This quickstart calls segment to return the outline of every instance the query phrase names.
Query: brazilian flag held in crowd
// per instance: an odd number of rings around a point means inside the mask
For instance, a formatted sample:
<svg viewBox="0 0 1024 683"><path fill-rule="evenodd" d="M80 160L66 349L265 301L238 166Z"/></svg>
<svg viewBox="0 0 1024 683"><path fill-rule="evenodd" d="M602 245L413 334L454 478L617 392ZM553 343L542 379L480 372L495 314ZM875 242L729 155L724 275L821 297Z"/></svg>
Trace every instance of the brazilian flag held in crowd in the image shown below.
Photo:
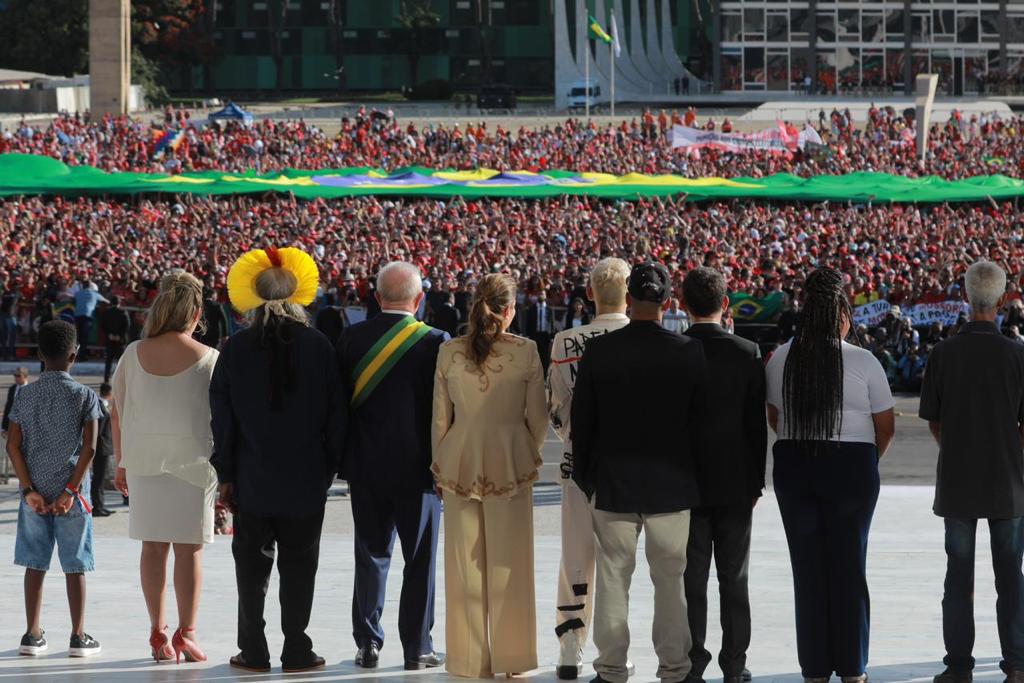
<svg viewBox="0 0 1024 683"><path fill-rule="evenodd" d="M753 323L771 322L781 311L786 298L783 292L773 292L764 297L756 297L746 293L733 293L729 295L730 301L730 309L733 319L738 322Z"/></svg>

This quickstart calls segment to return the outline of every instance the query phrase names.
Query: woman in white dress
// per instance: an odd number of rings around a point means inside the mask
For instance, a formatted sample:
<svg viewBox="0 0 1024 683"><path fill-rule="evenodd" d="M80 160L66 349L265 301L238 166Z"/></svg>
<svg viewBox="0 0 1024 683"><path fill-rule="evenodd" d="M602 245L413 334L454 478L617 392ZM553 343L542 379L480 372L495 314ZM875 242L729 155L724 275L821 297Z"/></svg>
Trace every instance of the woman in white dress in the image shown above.
<svg viewBox="0 0 1024 683"><path fill-rule="evenodd" d="M194 635L201 584L202 545L213 541L214 499L217 478L210 462L212 439L208 391L218 352L191 338L202 321L203 302L201 282L185 271L175 271L162 278L158 295L147 315L142 340L129 345L115 371L112 431L117 467L115 486L130 499L129 537L143 542L140 565L142 588L151 621L150 648L155 660L206 661L206 656L198 646ZM164 607L168 555L173 546L175 556L174 583L178 612L178 627L169 642Z"/></svg>

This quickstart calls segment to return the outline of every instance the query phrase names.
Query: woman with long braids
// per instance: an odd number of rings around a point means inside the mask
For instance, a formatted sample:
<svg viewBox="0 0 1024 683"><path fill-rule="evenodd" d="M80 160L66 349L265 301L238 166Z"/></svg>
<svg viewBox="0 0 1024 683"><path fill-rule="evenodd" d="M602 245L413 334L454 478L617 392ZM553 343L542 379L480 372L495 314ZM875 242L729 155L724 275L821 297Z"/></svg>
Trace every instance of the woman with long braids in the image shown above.
<svg viewBox="0 0 1024 683"><path fill-rule="evenodd" d="M215 452L211 459L220 484L220 499L234 514L233 552L238 593L238 654L229 659L232 667L253 671L270 671L270 655L264 629L264 602L276 551L280 586L281 622L284 639L281 661L285 672L297 672L324 667L324 659L315 654L306 631L311 613L327 490L338 472L346 424L347 405L337 388L340 380L332 342L311 327L304 307L312 302L318 287L318 271L311 257L296 248L254 250L240 257L228 274L228 293L233 306L248 317L248 327L226 341L215 368L209 390Z"/></svg>
<svg viewBox="0 0 1024 683"><path fill-rule="evenodd" d="M894 438L894 403L883 369L870 352L845 341L851 330L853 314L839 271L823 267L807 277L803 311L793 339L777 350L767 365L768 420L779 439L774 448L774 484L789 547L794 579L798 659L807 683L825 683L834 672L846 683L864 682L869 645L869 597L866 575L866 555L868 534L879 491L878 463Z"/></svg>
<svg viewBox="0 0 1024 683"><path fill-rule="evenodd" d="M541 463L540 450L547 432L547 406L540 358L535 342L506 333L515 315L515 283L506 275L493 274L482 277L472 299L467 334L440 346L434 382L433 441L433 471L444 502L447 671L454 675L473 678L488 677L495 673L520 674L537 667L532 488Z"/></svg>

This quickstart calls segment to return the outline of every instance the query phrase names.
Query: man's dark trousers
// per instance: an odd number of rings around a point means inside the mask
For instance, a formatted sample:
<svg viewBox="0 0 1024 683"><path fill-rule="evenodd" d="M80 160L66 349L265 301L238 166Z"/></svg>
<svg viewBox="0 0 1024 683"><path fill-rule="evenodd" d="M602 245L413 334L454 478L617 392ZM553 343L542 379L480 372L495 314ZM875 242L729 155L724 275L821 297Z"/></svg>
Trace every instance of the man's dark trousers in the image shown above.
<svg viewBox="0 0 1024 683"><path fill-rule="evenodd" d="M92 505L94 511L104 511L106 510L104 489L110 457L110 452L105 449L97 448L95 451L92 467L92 474L90 486L90 498Z"/></svg>
<svg viewBox="0 0 1024 683"><path fill-rule="evenodd" d="M944 641L947 653L943 663L954 671L973 671L975 661L972 655L975 637L973 601L974 593L975 555L977 520L945 518L945 547L947 555L947 568L942 605ZM1024 670L1024 576L1020 570L1024 556L1024 517L1004 520L988 519L992 558L997 594L996 615L1002 653L1001 669L1005 672Z"/></svg>
<svg viewBox="0 0 1024 683"><path fill-rule="evenodd" d="M93 320L91 316L77 316L75 320L76 322L77 340L80 347L78 358L83 361L88 358L88 346L90 342Z"/></svg>
<svg viewBox="0 0 1024 683"><path fill-rule="evenodd" d="M350 483L351 505L355 530L355 569L353 611L353 636L359 648L375 642L378 648L383 648L384 634L380 621L385 599L386 585L396 533L400 542L405 563L399 609L398 628L405 658L409 662L434 650L431 635L434 618L435 586L435 562L440 524L441 501L433 491L396 492L379 490L370 482Z"/></svg>
<svg viewBox="0 0 1024 683"><path fill-rule="evenodd" d="M749 555L750 550L753 500L739 504L691 509L690 534L687 550L687 564L684 576L690 630L693 642L690 654L693 676L701 677L713 657L705 647L708 603L707 588L712 557L714 557L719 586L721 622L723 635L719 663L725 677L741 676L745 667L747 650L751 640L751 618L748 591Z"/></svg>
<svg viewBox="0 0 1024 683"><path fill-rule="evenodd" d="M277 563L280 583L281 623L284 641L281 658L282 664L300 666L306 664L312 651L312 642L306 633L312 608L324 509L311 516L300 518L266 518L239 511L234 514L234 534L231 548L235 560L238 595L238 646L244 659L251 664L269 664L270 658L265 632L264 607L277 545Z"/></svg>
<svg viewBox="0 0 1024 683"><path fill-rule="evenodd" d="M113 364L121 358L125 349L124 343L120 341L112 341L108 340L105 344L105 356L104 383L109 382L112 372Z"/></svg>

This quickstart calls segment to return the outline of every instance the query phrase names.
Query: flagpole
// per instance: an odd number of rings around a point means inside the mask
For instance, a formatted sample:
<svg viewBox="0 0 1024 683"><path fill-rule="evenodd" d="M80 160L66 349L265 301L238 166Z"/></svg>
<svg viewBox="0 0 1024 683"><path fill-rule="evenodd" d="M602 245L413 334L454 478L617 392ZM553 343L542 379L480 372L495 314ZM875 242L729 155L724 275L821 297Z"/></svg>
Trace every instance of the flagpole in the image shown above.
<svg viewBox="0 0 1024 683"><path fill-rule="evenodd" d="M615 103L616 99L615 94L615 70L616 72L615 63L616 57L614 43L609 46L611 54L611 64L610 87L610 98L611 96L610 109L611 116L614 120L615 112Z"/></svg>
<svg viewBox="0 0 1024 683"><path fill-rule="evenodd" d="M589 50L590 38L589 40L589 33L586 38L584 46L585 54L585 117L588 125L590 121L590 98L591 94L589 74Z"/></svg>

